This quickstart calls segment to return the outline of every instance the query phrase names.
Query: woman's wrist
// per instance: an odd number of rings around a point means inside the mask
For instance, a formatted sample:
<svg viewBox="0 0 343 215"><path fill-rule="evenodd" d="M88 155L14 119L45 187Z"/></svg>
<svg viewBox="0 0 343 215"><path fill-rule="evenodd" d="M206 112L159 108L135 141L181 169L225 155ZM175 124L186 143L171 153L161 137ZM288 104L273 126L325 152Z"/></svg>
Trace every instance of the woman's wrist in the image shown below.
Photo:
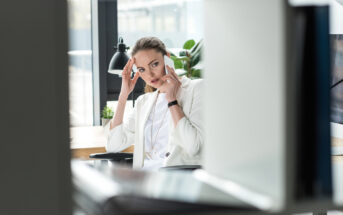
<svg viewBox="0 0 343 215"><path fill-rule="evenodd" d="M168 108L172 107L170 106L178 105L178 103L176 99L175 100L168 102Z"/></svg>
<svg viewBox="0 0 343 215"><path fill-rule="evenodd" d="M167 98L168 103L171 102L175 101L176 99L176 97L170 97L172 98Z"/></svg>
<svg viewBox="0 0 343 215"><path fill-rule="evenodd" d="M120 93L118 99L119 100L127 100L128 99L128 95L130 95L125 93Z"/></svg>

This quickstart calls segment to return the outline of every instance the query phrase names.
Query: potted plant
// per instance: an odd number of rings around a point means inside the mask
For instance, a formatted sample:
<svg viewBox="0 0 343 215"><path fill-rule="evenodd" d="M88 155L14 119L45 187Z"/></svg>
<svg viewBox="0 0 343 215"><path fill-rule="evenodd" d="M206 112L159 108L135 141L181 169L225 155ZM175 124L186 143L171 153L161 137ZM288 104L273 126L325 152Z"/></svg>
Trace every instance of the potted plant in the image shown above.
<svg viewBox="0 0 343 215"><path fill-rule="evenodd" d="M203 43L201 39L197 44L193 39L189 39L191 40L188 40L184 43L183 48L178 54L178 55L171 53L171 58L174 62L175 69L178 70L182 70L185 71L178 74L180 75L185 75L190 78L200 78L202 75L202 71L201 67L198 66L198 64L201 60L202 51L202 47Z"/></svg>
<svg viewBox="0 0 343 215"><path fill-rule="evenodd" d="M105 126L113 117L114 113L112 109L108 106L106 105L102 111L102 125Z"/></svg>

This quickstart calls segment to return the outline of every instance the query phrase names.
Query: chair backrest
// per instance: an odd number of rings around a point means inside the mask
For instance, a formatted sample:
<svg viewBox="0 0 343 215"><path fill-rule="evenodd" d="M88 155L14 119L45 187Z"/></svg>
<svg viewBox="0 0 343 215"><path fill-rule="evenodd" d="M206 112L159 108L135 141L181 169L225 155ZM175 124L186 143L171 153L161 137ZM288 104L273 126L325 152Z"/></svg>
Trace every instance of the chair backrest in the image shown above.
<svg viewBox="0 0 343 215"><path fill-rule="evenodd" d="M197 169L201 169L203 167L200 165L179 165L175 166L169 166L160 168L160 170L179 170L192 171Z"/></svg>

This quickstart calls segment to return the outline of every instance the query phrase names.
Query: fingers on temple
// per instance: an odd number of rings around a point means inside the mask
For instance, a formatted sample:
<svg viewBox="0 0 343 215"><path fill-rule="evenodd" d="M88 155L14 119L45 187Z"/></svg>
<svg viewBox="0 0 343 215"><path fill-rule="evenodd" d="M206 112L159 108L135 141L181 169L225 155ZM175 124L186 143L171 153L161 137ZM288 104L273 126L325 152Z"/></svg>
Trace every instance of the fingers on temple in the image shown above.
<svg viewBox="0 0 343 215"><path fill-rule="evenodd" d="M130 74L130 73L132 69L132 59L128 59L130 60L128 61L123 69L123 74Z"/></svg>
<svg viewBox="0 0 343 215"><path fill-rule="evenodd" d="M133 64L133 60L131 57L129 60L128 69L127 70L128 74L130 74L132 70Z"/></svg>
<svg viewBox="0 0 343 215"><path fill-rule="evenodd" d="M135 82L138 80L139 76L140 76L138 72L136 72L132 80Z"/></svg>

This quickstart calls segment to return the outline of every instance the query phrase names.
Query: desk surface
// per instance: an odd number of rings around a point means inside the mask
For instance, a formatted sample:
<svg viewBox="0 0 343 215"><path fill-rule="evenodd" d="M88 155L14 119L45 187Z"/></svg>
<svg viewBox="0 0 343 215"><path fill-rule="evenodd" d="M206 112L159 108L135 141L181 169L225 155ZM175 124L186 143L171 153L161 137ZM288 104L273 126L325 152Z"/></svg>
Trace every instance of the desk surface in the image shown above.
<svg viewBox="0 0 343 215"><path fill-rule="evenodd" d="M87 127L74 127L70 129L71 137L71 149L73 158L85 159L89 159L89 154L96 153L102 153L106 152L105 147L107 140L107 133L102 126L91 126ZM343 155L339 156L332 156L333 160L333 172L334 196L334 200L336 204L342 205L343 203ZM332 138L332 145L335 147L343 147L343 139ZM125 152L133 152L133 146L132 146L125 150Z"/></svg>
<svg viewBox="0 0 343 215"><path fill-rule="evenodd" d="M70 128L71 144L72 158L89 159L89 155L93 153L102 153L106 152L105 146L107 142L107 138L108 132L106 132L106 128L108 131L108 127L98 126L87 126L85 127L74 127ZM133 153L134 146L129 147L122 152L128 152Z"/></svg>
<svg viewBox="0 0 343 215"><path fill-rule="evenodd" d="M109 129L108 124L106 127L100 126L96 126L74 127L70 128L71 143L72 157L75 158L89 159L89 155L93 153L102 153L106 152L105 146L107 142L107 138ZM343 149L343 139L336 138L332 137L332 144L336 149L339 148ZM134 146L132 146L124 150L124 152L129 152L133 153ZM335 161L343 162L343 156L340 158L336 158Z"/></svg>
<svg viewBox="0 0 343 215"><path fill-rule="evenodd" d="M338 138L334 137L332 137L332 146L337 147L343 147L343 139Z"/></svg>

